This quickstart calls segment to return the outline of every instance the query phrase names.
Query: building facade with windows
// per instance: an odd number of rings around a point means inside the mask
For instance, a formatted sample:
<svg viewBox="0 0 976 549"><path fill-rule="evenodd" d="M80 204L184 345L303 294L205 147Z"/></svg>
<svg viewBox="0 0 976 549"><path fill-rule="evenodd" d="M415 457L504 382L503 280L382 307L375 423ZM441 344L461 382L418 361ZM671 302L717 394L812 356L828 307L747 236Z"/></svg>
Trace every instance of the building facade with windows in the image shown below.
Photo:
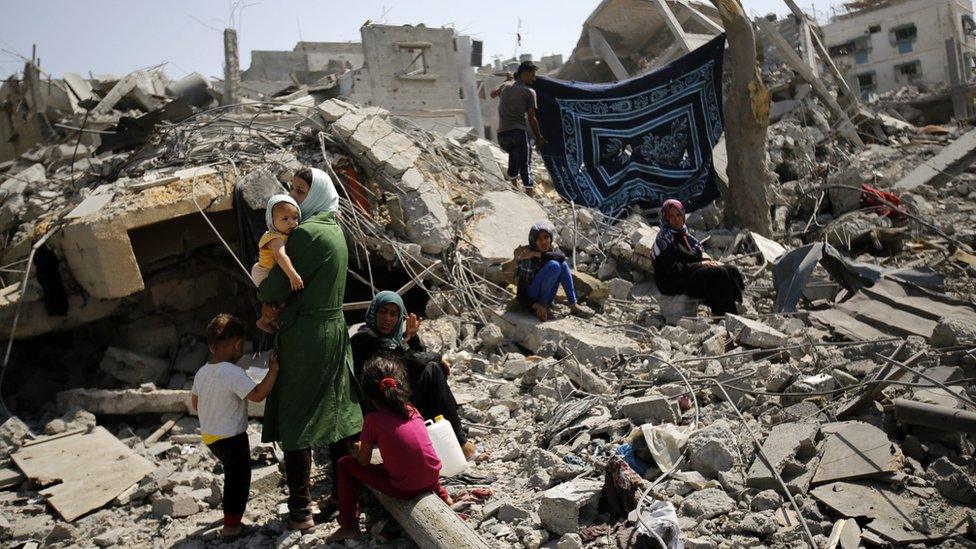
<svg viewBox="0 0 976 549"><path fill-rule="evenodd" d="M830 55L851 84L865 97L873 93L881 93L911 84L933 91L973 80L976 63L976 27L971 0L890 0L871 7L834 17L822 30Z"/></svg>

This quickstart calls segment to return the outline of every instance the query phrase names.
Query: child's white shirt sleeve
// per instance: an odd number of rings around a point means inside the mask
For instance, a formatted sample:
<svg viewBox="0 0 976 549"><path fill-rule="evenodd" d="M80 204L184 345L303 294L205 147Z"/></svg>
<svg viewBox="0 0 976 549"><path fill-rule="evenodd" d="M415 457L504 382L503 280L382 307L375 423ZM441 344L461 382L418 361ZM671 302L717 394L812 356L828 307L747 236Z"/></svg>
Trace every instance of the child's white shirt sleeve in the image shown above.
<svg viewBox="0 0 976 549"><path fill-rule="evenodd" d="M231 368L225 369L228 373L227 377L224 381L238 397L244 400L251 391L256 387L256 383L248 376L245 370L235 365Z"/></svg>
<svg viewBox="0 0 976 549"><path fill-rule="evenodd" d="M197 375L195 375L193 381L191 392L194 395L199 396L200 392L198 387L200 383L201 376Z"/></svg>

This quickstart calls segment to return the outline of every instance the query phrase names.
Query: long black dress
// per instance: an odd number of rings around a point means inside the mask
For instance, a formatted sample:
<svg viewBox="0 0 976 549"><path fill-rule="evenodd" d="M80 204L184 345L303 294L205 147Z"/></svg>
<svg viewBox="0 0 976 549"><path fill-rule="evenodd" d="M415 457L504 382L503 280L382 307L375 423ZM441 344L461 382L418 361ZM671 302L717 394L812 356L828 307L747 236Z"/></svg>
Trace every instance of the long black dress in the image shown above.
<svg viewBox="0 0 976 549"><path fill-rule="evenodd" d="M744 281L740 272L736 267L728 265L706 266L702 264L703 257L700 251L688 247L684 240L677 238L653 260L655 281L662 294L669 295L684 295L703 300L711 309L713 315L720 316L735 312L735 303L741 303Z"/></svg>
<svg viewBox="0 0 976 549"><path fill-rule="evenodd" d="M411 401L424 419L434 419L437 415L441 415L450 422L460 444L464 444L467 439L467 433L461 422L458 412L458 405L445 376L440 364L442 357L439 353L428 352L417 334L408 340L407 347L401 346L388 350L388 339L379 337L371 330L367 328L359 331L350 338L355 372L358 380L366 362L376 353L387 352L396 357L404 363L411 390Z"/></svg>

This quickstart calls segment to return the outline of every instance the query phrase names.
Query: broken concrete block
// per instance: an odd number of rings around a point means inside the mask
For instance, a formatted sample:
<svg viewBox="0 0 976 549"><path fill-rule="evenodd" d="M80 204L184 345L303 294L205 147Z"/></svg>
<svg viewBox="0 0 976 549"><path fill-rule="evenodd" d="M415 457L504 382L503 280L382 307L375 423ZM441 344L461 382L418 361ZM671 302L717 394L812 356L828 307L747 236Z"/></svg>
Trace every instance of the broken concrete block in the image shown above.
<svg viewBox="0 0 976 549"><path fill-rule="evenodd" d="M754 496L750 503L750 510L758 512L759 511L777 510L784 504L784 499L779 493L774 490L763 490Z"/></svg>
<svg viewBox="0 0 976 549"><path fill-rule="evenodd" d="M528 245L528 232L534 223L548 219L547 214L537 202L524 194L511 191L496 191L484 194L474 203L470 216L464 226L465 246L466 254L477 268L484 269L493 264L500 264L513 259L513 253L516 247Z"/></svg>
<svg viewBox="0 0 976 549"><path fill-rule="evenodd" d="M385 120L379 117L370 117L358 126L348 140L348 144L354 153L361 154L370 149L381 139L395 131L393 127Z"/></svg>
<svg viewBox="0 0 976 549"><path fill-rule="evenodd" d="M263 211L266 207L268 199L275 194L280 194L286 192L284 188L272 172L264 168L258 168L250 171L243 176L237 183L237 187L241 189L243 198L245 202L251 209Z"/></svg>
<svg viewBox="0 0 976 549"><path fill-rule="evenodd" d="M611 297L618 300L625 300L629 299L631 291L634 285L633 283L627 280L619 278L613 278L607 282Z"/></svg>
<svg viewBox="0 0 976 549"><path fill-rule="evenodd" d="M719 420L692 434L689 438L687 448L689 459L692 469L711 479L717 479L721 472L731 471L736 461L735 457L738 452L737 447L737 438L727 422Z"/></svg>
<svg viewBox="0 0 976 549"><path fill-rule="evenodd" d="M773 427L763 444L762 449L772 465L794 493L803 493L807 490L813 471L803 467L802 461L816 457L816 437L820 430L819 425L815 423L784 423ZM758 454L747 475L746 482L748 486L759 489L781 489L772 471L764 463Z"/></svg>
<svg viewBox="0 0 976 549"><path fill-rule="evenodd" d="M618 330L604 328L587 321L571 316L542 323L532 314L522 311L493 312L492 321L501 328L507 338L522 345L534 353L538 353L547 343L558 342L584 364L602 365L604 358L612 357L620 353L629 354L637 352L637 344Z"/></svg>
<svg viewBox="0 0 976 549"><path fill-rule="evenodd" d="M355 132L360 125L366 120L366 117L357 111L349 111L343 115L332 124L332 130L343 138L348 140Z"/></svg>
<svg viewBox="0 0 976 549"><path fill-rule="evenodd" d="M351 110L355 109L354 105L338 99L330 99L317 105L316 109L322 119L327 123L331 124Z"/></svg>
<svg viewBox="0 0 976 549"><path fill-rule="evenodd" d="M976 342L976 327L972 323L951 318L941 318L936 325L929 343L935 347L948 347Z"/></svg>
<svg viewBox="0 0 976 549"><path fill-rule="evenodd" d="M187 517L195 514L201 510L198 502L191 494L181 494L169 497L159 497L152 502L152 509L153 515L157 518L168 516L175 518Z"/></svg>
<svg viewBox="0 0 976 549"><path fill-rule="evenodd" d="M115 347L109 347L99 365L102 371L123 382L133 385L149 382L158 382L169 370L170 366L168 361Z"/></svg>
<svg viewBox="0 0 976 549"><path fill-rule="evenodd" d="M606 283L591 275L573 270L572 274L577 295L580 300L587 300L593 302L601 302L610 296L610 288Z"/></svg>
<svg viewBox="0 0 976 549"><path fill-rule="evenodd" d="M824 444L821 460L812 481L813 485L842 480L850 480L878 476L889 476L900 470L904 457L899 447L891 442L883 431L872 425L857 421L828 425L834 433L829 435Z"/></svg>
<svg viewBox="0 0 976 549"><path fill-rule="evenodd" d="M75 407L83 409L96 414L119 414L124 415L133 414L154 413L187 412L190 399L190 390L158 390L150 392L144 392L138 389L114 390L82 389L72 389L59 392L57 396L58 409L63 412Z"/></svg>
<svg viewBox="0 0 976 549"><path fill-rule="evenodd" d="M408 192L400 197L400 211L402 215L401 220L407 235L412 241L420 245L423 252L431 254L438 254L453 244L454 240L453 230L447 212L440 195L435 189L425 192Z"/></svg>
<svg viewBox="0 0 976 549"><path fill-rule="evenodd" d="M626 397L620 400L619 405L620 414L632 420L636 424L652 423L656 425L664 423L676 423L678 418L675 408L666 397L658 394L638 397Z"/></svg>
<svg viewBox="0 0 976 549"><path fill-rule="evenodd" d="M538 512L542 526L551 532L559 535L578 532L582 526L590 521L596 516L597 506L603 486L603 482L586 479L578 479L555 486L543 493Z"/></svg>
<svg viewBox="0 0 976 549"><path fill-rule="evenodd" d="M505 523L510 523L527 519L531 517L532 513L530 511L515 505L509 502L505 502L498 508L497 513L498 520Z"/></svg>
<svg viewBox="0 0 976 549"><path fill-rule="evenodd" d="M681 515L690 517L699 520L709 519L717 516L725 514L735 509L735 501L727 494L723 490L715 488L707 488L709 489L700 490L693 493L685 498L678 510Z"/></svg>
<svg viewBox="0 0 976 549"><path fill-rule="evenodd" d="M936 488L944 497L969 506L976 505L976 483L974 479L972 467L954 463L946 457L943 456L929 465L928 471Z"/></svg>
<svg viewBox="0 0 976 549"><path fill-rule="evenodd" d="M737 338L743 344L760 348L774 348L786 345L788 341L788 336L758 321L732 314L726 314L725 325L729 333Z"/></svg>

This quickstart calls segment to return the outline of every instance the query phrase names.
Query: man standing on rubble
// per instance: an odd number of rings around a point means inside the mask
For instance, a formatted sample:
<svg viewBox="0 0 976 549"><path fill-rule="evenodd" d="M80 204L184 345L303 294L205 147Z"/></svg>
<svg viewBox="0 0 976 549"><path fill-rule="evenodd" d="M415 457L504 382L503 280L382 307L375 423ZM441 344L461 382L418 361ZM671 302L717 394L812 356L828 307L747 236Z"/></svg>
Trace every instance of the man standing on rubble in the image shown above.
<svg viewBox="0 0 976 549"><path fill-rule="evenodd" d="M514 79L503 83L491 93L491 98L499 98L499 123L497 136L500 147L509 154L507 173L508 179L513 182L520 177L526 193L531 195L533 191L533 183L531 171L531 155L533 142L529 134L530 127L536 146L541 148L546 142L541 134L536 116L537 104L536 92L532 87L538 67L530 61L524 61L519 66L515 74Z"/></svg>

